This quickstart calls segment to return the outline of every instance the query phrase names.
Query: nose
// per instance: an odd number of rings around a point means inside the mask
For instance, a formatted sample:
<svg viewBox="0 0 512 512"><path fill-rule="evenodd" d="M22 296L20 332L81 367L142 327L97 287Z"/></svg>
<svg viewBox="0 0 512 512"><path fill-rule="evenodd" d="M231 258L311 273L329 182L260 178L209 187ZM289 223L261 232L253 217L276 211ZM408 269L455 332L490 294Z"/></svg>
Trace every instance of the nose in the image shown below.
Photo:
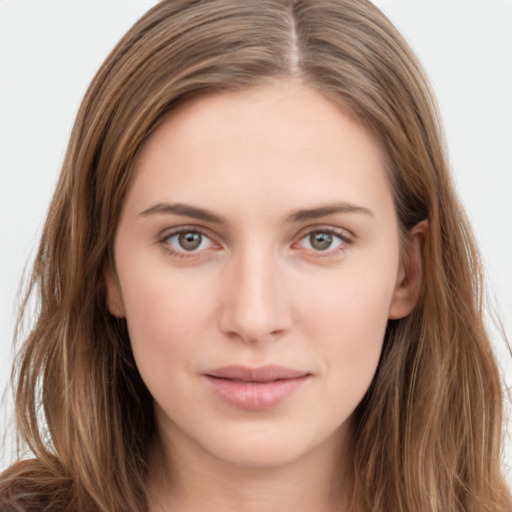
<svg viewBox="0 0 512 512"><path fill-rule="evenodd" d="M247 251L232 260L225 269L224 289L220 325L221 330L231 336L251 343L279 339L290 329L291 323L290 301L286 293L282 270L273 254L265 254L257 250Z"/></svg>

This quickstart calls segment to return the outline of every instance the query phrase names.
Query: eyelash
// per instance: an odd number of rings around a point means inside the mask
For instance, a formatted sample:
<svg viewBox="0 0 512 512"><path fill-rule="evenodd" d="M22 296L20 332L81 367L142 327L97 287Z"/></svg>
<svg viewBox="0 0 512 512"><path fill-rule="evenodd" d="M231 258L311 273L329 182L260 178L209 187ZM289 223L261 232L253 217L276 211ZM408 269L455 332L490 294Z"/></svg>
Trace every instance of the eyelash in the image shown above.
<svg viewBox="0 0 512 512"><path fill-rule="evenodd" d="M294 246L304 240L316 233L326 234L338 238L340 242L338 246L333 249L327 248L325 251L312 249L305 249L313 252L316 257L330 257L335 256L345 251L347 247L353 243L353 239L347 236L346 232L330 227L323 227L319 226L309 230L300 236L300 238L292 245ZM165 233L158 241L171 256L179 258L191 258L196 257L204 251L210 250L210 248L199 250L186 251L185 249L181 250L174 249L169 243L169 239L187 233L194 233L208 239L213 244L215 244L211 236L207 234L203 228L190 227L184 226Z"/></svg>
<svg viewBox="0 0 512 512"><path fill-rule="evenodd" d="M314 248L308 249L315 254L315 257L331 257L336 256L345 251L348 245L352 244L353 240L347 236L345 232L331 227L315 227L314 229L310 229L303 235L299 239L294 245L306 239L316 233L326 234L338 238L341 243L333 249L329 248L323 251L321 250L315 250Z"/></svg>
<svg viewBox="0 0 512 512"><path fill-rule="evenodd" d="M195 233L200 235L201 237L206 238L214 244L215 242L212 241L210 236L202 229L194 227L189 227L185 226L180 228L175 229L170 232L166 232L159 240L159 242L164 248L168 253L174 257L180 258L184 258L197 257L198 254L209 249L204 249L200 251L196 251L176 250L170 245L169 240L170 239L181 234L190 233Z"/></svg>

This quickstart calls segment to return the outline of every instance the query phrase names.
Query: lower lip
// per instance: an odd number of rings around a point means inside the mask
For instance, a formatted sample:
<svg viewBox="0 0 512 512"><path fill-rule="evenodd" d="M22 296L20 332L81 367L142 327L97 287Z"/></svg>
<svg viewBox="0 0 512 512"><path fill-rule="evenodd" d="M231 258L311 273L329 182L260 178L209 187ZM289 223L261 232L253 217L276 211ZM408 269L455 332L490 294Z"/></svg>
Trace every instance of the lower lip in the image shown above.
<svg viewBox="0 0 512 512"><path fill-rule="evenodd" d="M237 408L252 411L258 411L268 409L276 406L298 390L310 377L306 375L298 378L278 380L269 382L249 382L205 376L215 395L225 402Z"/></svg>

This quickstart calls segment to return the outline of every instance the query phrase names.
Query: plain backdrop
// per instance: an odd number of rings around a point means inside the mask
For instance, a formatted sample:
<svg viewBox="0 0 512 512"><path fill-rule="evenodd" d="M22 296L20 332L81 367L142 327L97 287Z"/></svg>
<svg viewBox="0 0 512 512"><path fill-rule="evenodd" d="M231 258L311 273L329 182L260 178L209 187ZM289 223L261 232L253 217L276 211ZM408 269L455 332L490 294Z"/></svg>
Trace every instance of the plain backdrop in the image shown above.
<svg viewBox="0 0 512 512"><path fill-rule="evenodd" d="M122 35L156 1L148 0L0 0L0 392L5 389L13 356L11 348L18 287L24 270L33 257L47 207L57 178L76 111L88 84L100 64ZM438 98L445 125L452 166L457 185L474 227L487 268L491 295L500 312L508 339L512 338L512 0L375 0L376 5L380 6L407 38L427 70ZM512 360L502 339L493 328L493 338L508 386L512 385ZM9 403L5 402L1 410L0 437L10 412ZM512 450L508 447L506 463L512 465ZM8 456L0 461L0 469L8 464Z"/></svg>

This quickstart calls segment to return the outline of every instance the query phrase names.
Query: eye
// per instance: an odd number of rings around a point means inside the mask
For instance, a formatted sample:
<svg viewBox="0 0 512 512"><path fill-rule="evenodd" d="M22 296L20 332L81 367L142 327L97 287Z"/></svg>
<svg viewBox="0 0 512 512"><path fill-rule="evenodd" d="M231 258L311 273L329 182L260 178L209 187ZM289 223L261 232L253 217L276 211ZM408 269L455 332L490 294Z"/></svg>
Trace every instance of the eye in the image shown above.
<svg viewBox="0 0 512 512"><path fill-rule="evenodd" d="M181 229L179 230L164 236L161 241L170 252L176 255L186 255L186 253L194 253L211 248L215 245L210 238L199 230L193 229Z"/></svg>
<svg viewBox="0 0 512 512"><path fill-rule="evenodd" d="M306 236L302 237L298 243L301 247L307 249L319 252L336 252L337 249L341 249L350 242L345 236L332 229L328 229L319 229L309 232Z"/></svg>

